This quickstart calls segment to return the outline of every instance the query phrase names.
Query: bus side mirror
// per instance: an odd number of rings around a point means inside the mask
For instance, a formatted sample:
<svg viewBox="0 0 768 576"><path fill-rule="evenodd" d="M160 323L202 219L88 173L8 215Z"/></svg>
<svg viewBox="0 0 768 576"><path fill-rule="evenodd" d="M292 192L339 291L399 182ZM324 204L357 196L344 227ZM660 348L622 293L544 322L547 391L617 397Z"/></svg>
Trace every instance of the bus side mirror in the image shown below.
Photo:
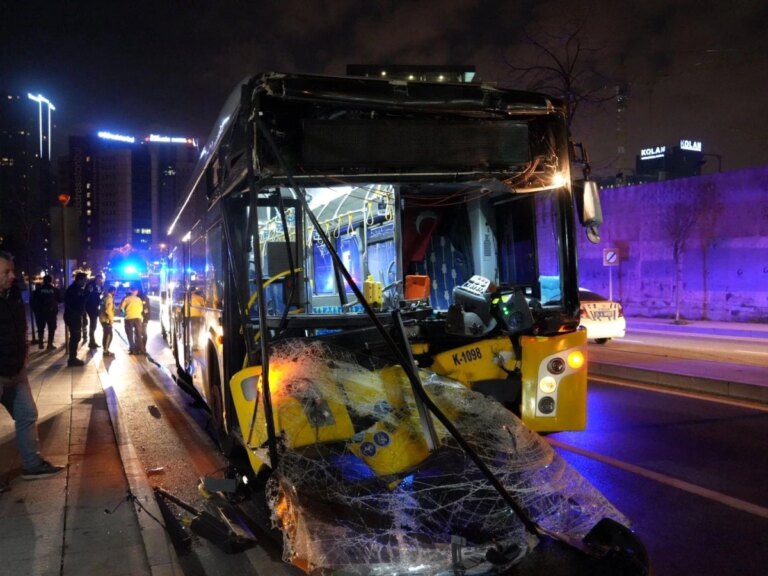
<svg viewBox="0 0 768 576"><path fill-rule="evenodd" d="M574 182L573 187L580 223L585 227L588 239L593 243L600 242L599 227L603 222L603 218L601 205L597 183L590 180L582 180Z"/></svg>

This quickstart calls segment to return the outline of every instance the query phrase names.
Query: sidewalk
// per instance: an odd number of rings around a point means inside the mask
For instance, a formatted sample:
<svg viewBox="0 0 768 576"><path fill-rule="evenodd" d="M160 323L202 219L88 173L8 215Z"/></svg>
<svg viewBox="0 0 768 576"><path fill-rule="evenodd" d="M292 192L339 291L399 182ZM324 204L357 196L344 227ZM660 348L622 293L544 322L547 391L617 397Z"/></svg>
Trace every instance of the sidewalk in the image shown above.
<svg viewBox="0 0 768 576"><path fill-rule="evenodd" d="M91 351L81 345L79 357L87 362L83 368L66 368L63 324L59 322L55 351L43 351L32 345L30 351L29 380L39 413L38 426L42 455L54 464L66 465L65 471L55 477L33 481L23 481L12 420L3 408L0 415L0 479L7 488L0 495L0 576L22 575L101 576L155 575L174 574L173 556L162 528L145 514L137 514L135 504L126 497L131 493L150 511L156 508L145 474L131 459L132 444L122 436L117 401L102 376L105 370L100 351Z"/></svg>
<svg viewBox="0 0 768 576"><path fill-rule="evenodd" d="M589 370L591 375L627 379L661 387L685 390L738 400L768 404L768 367L677 357L672 350L668 355L641 354L597 346L590 346ZM670 319L627 318L627 336L644 332L663 333L668 336L688 336L741 338L765 344L765 349L768 353L768 324L695 321L685 324L676 324Z"/></svg>

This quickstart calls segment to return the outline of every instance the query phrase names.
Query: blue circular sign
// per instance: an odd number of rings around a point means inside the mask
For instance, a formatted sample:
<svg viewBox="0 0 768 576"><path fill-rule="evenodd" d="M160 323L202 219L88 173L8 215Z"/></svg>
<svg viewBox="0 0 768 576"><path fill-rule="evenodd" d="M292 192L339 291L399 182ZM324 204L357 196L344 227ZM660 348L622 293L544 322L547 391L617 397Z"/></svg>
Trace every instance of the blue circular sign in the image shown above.
<svg viewBox="0 0 768 576"><path fill-rule="evenodd" d="M377 450L375 445L370 442L363 442L360 447L361 454L366 457L373 457L376 453Z"/></svg>
<svg viewBox="0 0 768 576"><path fill-rule="evenodd" d="M373 439L376 445L383 447L388 446L391 442L391 438L389 434L383 431L375 432Z"/></svg>

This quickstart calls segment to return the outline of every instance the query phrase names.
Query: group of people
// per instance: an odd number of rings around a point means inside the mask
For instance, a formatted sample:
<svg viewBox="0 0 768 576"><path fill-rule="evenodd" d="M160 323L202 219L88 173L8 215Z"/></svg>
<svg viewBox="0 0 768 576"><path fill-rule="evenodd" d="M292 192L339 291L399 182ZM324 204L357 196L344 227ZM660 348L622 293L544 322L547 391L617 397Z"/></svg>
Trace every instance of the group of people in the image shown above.
<svg viewBox="0 0 768 576"><path fill-rule="evenodd" d="M128 294L118 305L115 301L116 288L112 285L104 289L104 277L100 273L90 280L84 272L78 272L62 298L61 293L49 275L44 276L42 283L31 293L30 302L37 330L33 335L33 341L41 350L45 348L44 334L47 328L47 351L56 349L54 341L59 305L64 302L64 321L69 337L68 351L69 355L67 366L72 367L83 366L84 362L77 357L77 348L87 342L90 349L103 348L103 357L115 356L110 350L113 337L113 324L116 313L121 312L125 318L125 330L129 345L129 354L146 355L146 328L150 315L149 299L136 287L131 287ZM96 330L100 324L102 329L101 345L96 341Z"/></svg>
<svg viewBox="0 0 768 576"><path fill-rule="evenodd" d="M118 308L125 317L125 331L129 346L129 354L138 355L146 355L146 343L147 337L146 328L150 315L149 299L136 286L132 286L118 307L115 302L116 287L111 286L104 290L103 285L103 276L99 273L89 282L85 273L77 272L73 282L67 289L64 299L64 321L69 334L68 367L84 366L84 362L76 356L79 345L87 340L90 349L103 348L103 356L110 357L115 355L109 350L113 337L113 324ZM96 341L95 333L98 323L102 328L102 342L100 346Z"/></svg>
<svg viewBox="0 0 768 576"><path fill-rule="evenodd" d="M14 258L10 253L0 250L0 401L14 420L17 444L22 462L22 476L26 481L50 477L60 473L65 467L52 464L41 456L37 425L38 412L27 375L28 348L27 331L27 318L21 290L16 281ZM109 350L113 335L112 325L116 314L115 287L103 288L104 278L99 274L89 281L85 273L78 272L64 295L64 319L69 338L67 367L83 366L84 362L76 357L78 346L87 340L91 349L99 348L95 334L98 323L102 325L102 340L103 356L114 356ZM34 338L40 349L44 348L44 332L48 330L47 349L52 350L56 348L53 342L59 305L63 298L50 276L44 276L42 284L30 295L30 305L34 313L36 333ZM131 354L146 354L146 325L149 319L149 301L135 286L118 306L125 316L126 333ZM0 481L0 493L8 486Z"/></svg>

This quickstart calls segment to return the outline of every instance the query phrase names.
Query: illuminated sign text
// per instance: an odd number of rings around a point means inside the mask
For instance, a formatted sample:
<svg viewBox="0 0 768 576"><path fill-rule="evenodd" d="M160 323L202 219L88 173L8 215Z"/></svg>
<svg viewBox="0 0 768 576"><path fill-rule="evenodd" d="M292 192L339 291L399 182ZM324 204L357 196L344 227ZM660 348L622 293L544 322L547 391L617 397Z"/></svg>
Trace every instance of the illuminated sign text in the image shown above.
<svg viewBox="0 0 768 576"><path fill-rule="evenodd" d="M197 146L197 140L193 138L164 136L155 134L151 134L144 140L148 142L159 143L188 144L189 145Z"/></svg>
<svg viewBox="0 0 768 576"><path fill-rule="evenodd" d="M132 136L130 136L115 134L105 131L99 131L97 134L99 138L116 141L128 143L134 143L136 139Z"/></svg>
<svg viewBox="0 0 768 576"><path fill-rule="evenodd" d="M646 148L641 150L640 155L641 160L644 160L660 158L664 156L666 151L666 146L659 146L657 147Z"/></svg>
<svg viewBox="0 0 768 576"><path fill-rule="evenodd" d="M702 151L702 141L695 141L691 140L681 139L680 142L680 149L683 150L693 151L700 152Z"/></svg>

